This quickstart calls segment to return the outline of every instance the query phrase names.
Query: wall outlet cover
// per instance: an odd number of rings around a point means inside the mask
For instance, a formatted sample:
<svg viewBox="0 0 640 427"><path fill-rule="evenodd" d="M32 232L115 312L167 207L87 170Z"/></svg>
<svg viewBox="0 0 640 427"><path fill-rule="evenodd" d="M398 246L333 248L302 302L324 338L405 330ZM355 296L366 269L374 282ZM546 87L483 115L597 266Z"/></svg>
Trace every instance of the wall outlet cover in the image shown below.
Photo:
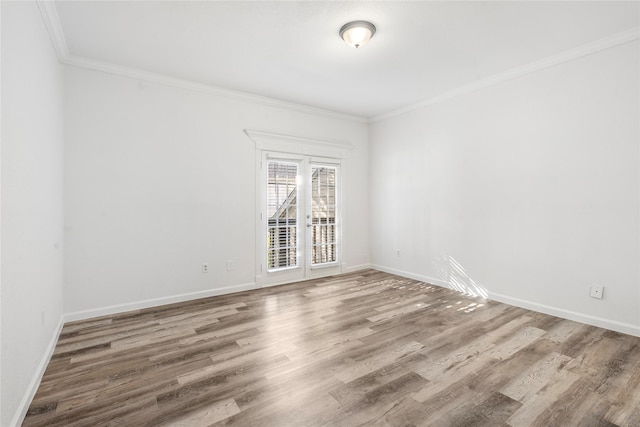
<svg viewBox="0 0 640 427"><path fill-rule="evenodd" d="M601 299L603 298L603 294L604 288L603 286L596 285L592 286L591 285L590 295L592 298Z"/></svg>

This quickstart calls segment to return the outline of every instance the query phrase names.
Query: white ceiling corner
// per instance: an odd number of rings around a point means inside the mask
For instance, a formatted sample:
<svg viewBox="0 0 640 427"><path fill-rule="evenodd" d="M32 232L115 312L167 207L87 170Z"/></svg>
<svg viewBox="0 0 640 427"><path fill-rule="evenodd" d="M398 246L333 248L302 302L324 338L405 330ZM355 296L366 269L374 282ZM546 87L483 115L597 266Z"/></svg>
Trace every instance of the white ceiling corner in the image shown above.
<svg viewBox="0 0 640 427"><path fill-rule="evenodd" d="M68 59L69 53L64 34L57 12L54 1L36 0L38 6L51 40L59 61L63 63Z"/></svg>
<svg viewBox="0 0 640 427"><path fill-rule="evenodd" d="M506 71L472 83L468 85L462 86L442 94L399 109L382 114L371 118L370 121L379 121L405 113L484 88L566 62L639 39L640 37L640 28L636 27L596 41L560 53L525 65L520 67L514 68Z"/></svg>
<svg viewBox="0 0 640 427"><path fill-rule="evenodd" d="M367 122L366 118L360 116L341 113L325 109L245 92L227 89L209 84L205 84L194 81L172 77L161 73L152 72L71 54L68 48L54 1L50 0L36 0L59 61L64 64L127 77L211 94L217 96L248 101L253 103L278 107L305 113L309 113L361 122Z"/></svg>
<svg viewBox="0 0 640 427"><path fill-rule="evenodd" d="M166 85L232 99L241 100L257 104L287 109L289 110L360 122L369 121L364 117L342 113L330 110L283 100L225 88L189 80L173 77L160 73L156 73L106 62L70 55L63 63L81 68L98 71L144 81Z"/></svg>
<svg viewBox="0 0 640 427"><path fill-rule="evenodd" d="M640 2L610 1L566 1L544 2L359 1L349 2L315 1L290 2L286 1L51 1L37 0L60 62L67 64L284 108L360 121L379 120L585 55L638 39ZM357 50L347 47L336 34L342 24L353 19L369 19L379 29L369 45Z"/></svg>

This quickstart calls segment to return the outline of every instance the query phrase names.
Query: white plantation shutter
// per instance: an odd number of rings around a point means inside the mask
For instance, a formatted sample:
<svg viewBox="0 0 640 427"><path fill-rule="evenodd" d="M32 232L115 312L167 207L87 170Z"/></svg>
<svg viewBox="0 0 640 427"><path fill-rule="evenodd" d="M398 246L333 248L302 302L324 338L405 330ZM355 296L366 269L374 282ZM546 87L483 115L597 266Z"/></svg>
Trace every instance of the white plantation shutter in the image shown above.
<svg viewBox="0 0 640 427"><path fill-rule="evenodd" d="M269 272L298 266L298 228L297 224L298 206L298 190L297 185L298 167L296 163L268 160L267 165L267 266Z"/></svg>
<svg viewBox="0 0 640 427"><path fill-rule="evenodd" d="M318 266L324 264L334 263L337 261L336 218L337 207L336 186L336 176L337 172L336 167L315 165L311 165L311 202L310 223L311 231L310 235L311 241L311 266Z"/></svg>

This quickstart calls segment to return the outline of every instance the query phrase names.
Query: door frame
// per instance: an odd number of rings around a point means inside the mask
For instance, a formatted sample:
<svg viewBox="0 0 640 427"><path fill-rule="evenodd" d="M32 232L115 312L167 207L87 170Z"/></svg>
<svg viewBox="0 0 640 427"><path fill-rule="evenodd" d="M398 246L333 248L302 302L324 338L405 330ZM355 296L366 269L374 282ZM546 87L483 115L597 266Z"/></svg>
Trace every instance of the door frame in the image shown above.
<svg viewBox="0 0 640 427"><path fill-rule="evenodd" d="M305 173L304 156L266 151L261 151L261 159L256 172L259 177L258 184L256 188L257 198L257 204L256 208L259 219L256 229L256 264L260 278L260 282L256 281L259 286L267 286L303 280L306 275L306 237L303 229L305 222L304 218L306 195L302 190L301 185ZM296 258L299 265L269 272L267 264L267 224L268 220L266 187L268 178L267 162L270 161L293 163L297 164L296 185L297 192L296 227L296 250Z"/></svg>
<svg viewBox="0 0 640 427"><path fill-rule="evenodd" d="M345 235L345 222L342 217L344 194L344 180L347 154L353 147L349 145L322 141L286 135L276 134L245 129L247 136L255 142L255 210L256 214L255 231L256 235L255 244L255 277L257 287L271 286L303 280L334 275L343 272L343 257L345 245L341 238ZM266 174L263 165L267 153L274 158L280 159L284 161L298 159L308 162L337 166L340 178L336 196L339 209L336 220L339 235L338 258L335 264L310 267L308 248L304 248L304 266L300 276L299 268L283 270L274 273L290 272L292 274L268 274L266 266L266 220L265 216L266 200L262 186L266 184ZM302 218L304 226L305 246L309 245L308 231L306 225L306 218ZM309 207L303 206L305 211Z"/></svg>

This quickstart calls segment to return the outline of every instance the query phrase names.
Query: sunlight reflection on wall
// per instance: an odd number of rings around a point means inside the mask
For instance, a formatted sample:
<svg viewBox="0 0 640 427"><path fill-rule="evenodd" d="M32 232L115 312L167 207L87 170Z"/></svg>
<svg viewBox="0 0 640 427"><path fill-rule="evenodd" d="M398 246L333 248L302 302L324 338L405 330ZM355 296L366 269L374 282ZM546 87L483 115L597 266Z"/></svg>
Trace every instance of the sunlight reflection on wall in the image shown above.
<svg viewBox="0 0 640 427"><path fill-rule="evenodd" d="M467 295L476 296L487 298L488 294L487 290L472 279L461 264L451 256L440 256L433 263L440 279L448 283L451 287L451 288Z"/></svg>

